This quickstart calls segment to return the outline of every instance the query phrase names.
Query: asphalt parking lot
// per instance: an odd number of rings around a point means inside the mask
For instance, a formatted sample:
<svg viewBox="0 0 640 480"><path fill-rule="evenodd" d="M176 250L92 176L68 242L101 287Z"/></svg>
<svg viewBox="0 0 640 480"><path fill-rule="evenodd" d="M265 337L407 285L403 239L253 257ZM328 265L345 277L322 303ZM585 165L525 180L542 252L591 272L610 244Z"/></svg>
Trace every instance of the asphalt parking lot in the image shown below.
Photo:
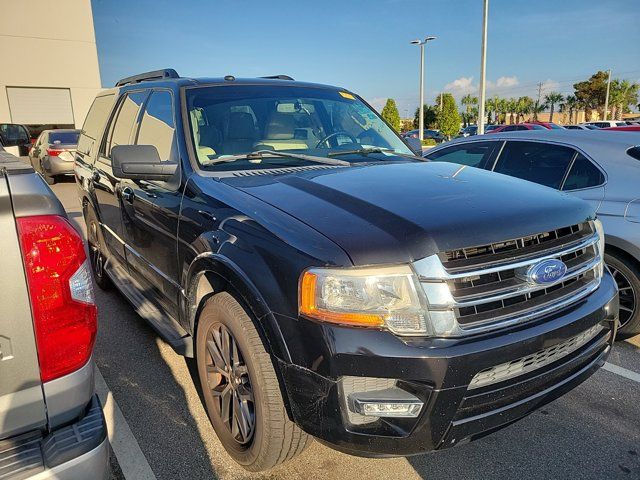
<svg viewBox="0 0 640 480"><path fill-rule="evenodd" d="M510 479L544 478L549 479L640 479L640 337L617 344L609 360L608 370L603 369L573 391L519 422L483 439L448 450L409 458L383 459L364 459L341 454L315 442L298 458L265 474L252 476L236 465L225 452L213 431L194 385L195 367L190 361L175 354L135 312L117 291L96 291L99 310L99 332L95 352L95 360L100 372L97 384L111 429L113 478L203 479L217 478L230 479L253 478L285 479L306 478L341 479L347 478ZM52 187L66 208L71 219L84 233L84 223L77 198L75 184L69 180Z"/></svg>

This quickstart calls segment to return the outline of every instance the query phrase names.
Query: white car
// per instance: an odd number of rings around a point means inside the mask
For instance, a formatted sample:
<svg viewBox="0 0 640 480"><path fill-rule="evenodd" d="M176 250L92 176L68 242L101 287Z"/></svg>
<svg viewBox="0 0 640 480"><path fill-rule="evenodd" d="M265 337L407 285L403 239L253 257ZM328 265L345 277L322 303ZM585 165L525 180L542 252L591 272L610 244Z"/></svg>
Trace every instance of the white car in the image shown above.
<svg viewBox="0 0 640 480"><path fill-rule="evenodd" d="M626 122L622 121L618 121L610 120L605 121L603 120L604 121L586 122L579 124L585 126L590 125L595 126L599 128L604 128L620 126L625 126Z"/></svg>

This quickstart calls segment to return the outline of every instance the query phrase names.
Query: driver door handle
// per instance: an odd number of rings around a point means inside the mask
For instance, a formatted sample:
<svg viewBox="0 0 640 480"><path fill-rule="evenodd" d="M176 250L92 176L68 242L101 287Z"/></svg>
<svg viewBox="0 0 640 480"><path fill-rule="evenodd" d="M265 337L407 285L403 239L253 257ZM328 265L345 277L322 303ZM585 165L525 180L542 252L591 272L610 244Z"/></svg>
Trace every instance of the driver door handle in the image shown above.
<svg viewBox="0 0 640 480"><path fill-rule="evenodd" d="M100 178L100 175L98 171L96 170L95 169L92 173L91 178L94 182L99 182Z"/></svg>
<svg viewBox="0 0 640 480"><path fill-rule="evenodd" d="M121 193L122 198L129 203L133 203L134 197L135 196L134 192L130 187L126 186L127 187L122 188Z"/></svg>

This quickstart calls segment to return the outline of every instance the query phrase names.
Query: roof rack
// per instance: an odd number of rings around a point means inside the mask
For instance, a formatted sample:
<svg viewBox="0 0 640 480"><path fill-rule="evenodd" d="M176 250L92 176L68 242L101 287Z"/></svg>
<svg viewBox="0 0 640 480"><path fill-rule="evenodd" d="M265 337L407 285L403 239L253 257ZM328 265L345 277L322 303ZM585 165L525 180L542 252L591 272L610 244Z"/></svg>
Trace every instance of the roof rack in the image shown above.
<svg viewBox="0 0 640 480"><path fill-rule="evenodd" d="M134 84L139 83L144 81L159 80L167 78L180 78L177 72L173 69L168 68L154 71L147 72L132 76L124 78L118 81L115 86L118 87L130 84Z"/></svg>
<svg viewBox="0 0 640 480"><path fill-rule="evenodd" d="M286 80L293 81L295 80L291 77L290 76L281 74L282 75L264 76L260 78L269 79L273 79Z"/></svg>

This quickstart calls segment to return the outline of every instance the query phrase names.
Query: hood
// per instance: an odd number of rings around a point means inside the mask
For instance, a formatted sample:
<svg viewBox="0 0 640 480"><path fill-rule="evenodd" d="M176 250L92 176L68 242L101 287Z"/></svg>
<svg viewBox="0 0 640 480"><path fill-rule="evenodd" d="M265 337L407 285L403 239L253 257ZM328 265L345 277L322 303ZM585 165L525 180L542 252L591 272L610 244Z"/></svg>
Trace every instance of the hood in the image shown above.
<svg viewBox="0 0 640 480"><path fill-rule="evenodd" d="M593 210L586 202L543 186L488 171L442 162L417 163L407 162L332 168L285 175L269 175L227 178L223 181L287 213L318 231L342 247L356 265L410 262L441 251L486 244L516 238L582 222L595 216Z"/></svg>

